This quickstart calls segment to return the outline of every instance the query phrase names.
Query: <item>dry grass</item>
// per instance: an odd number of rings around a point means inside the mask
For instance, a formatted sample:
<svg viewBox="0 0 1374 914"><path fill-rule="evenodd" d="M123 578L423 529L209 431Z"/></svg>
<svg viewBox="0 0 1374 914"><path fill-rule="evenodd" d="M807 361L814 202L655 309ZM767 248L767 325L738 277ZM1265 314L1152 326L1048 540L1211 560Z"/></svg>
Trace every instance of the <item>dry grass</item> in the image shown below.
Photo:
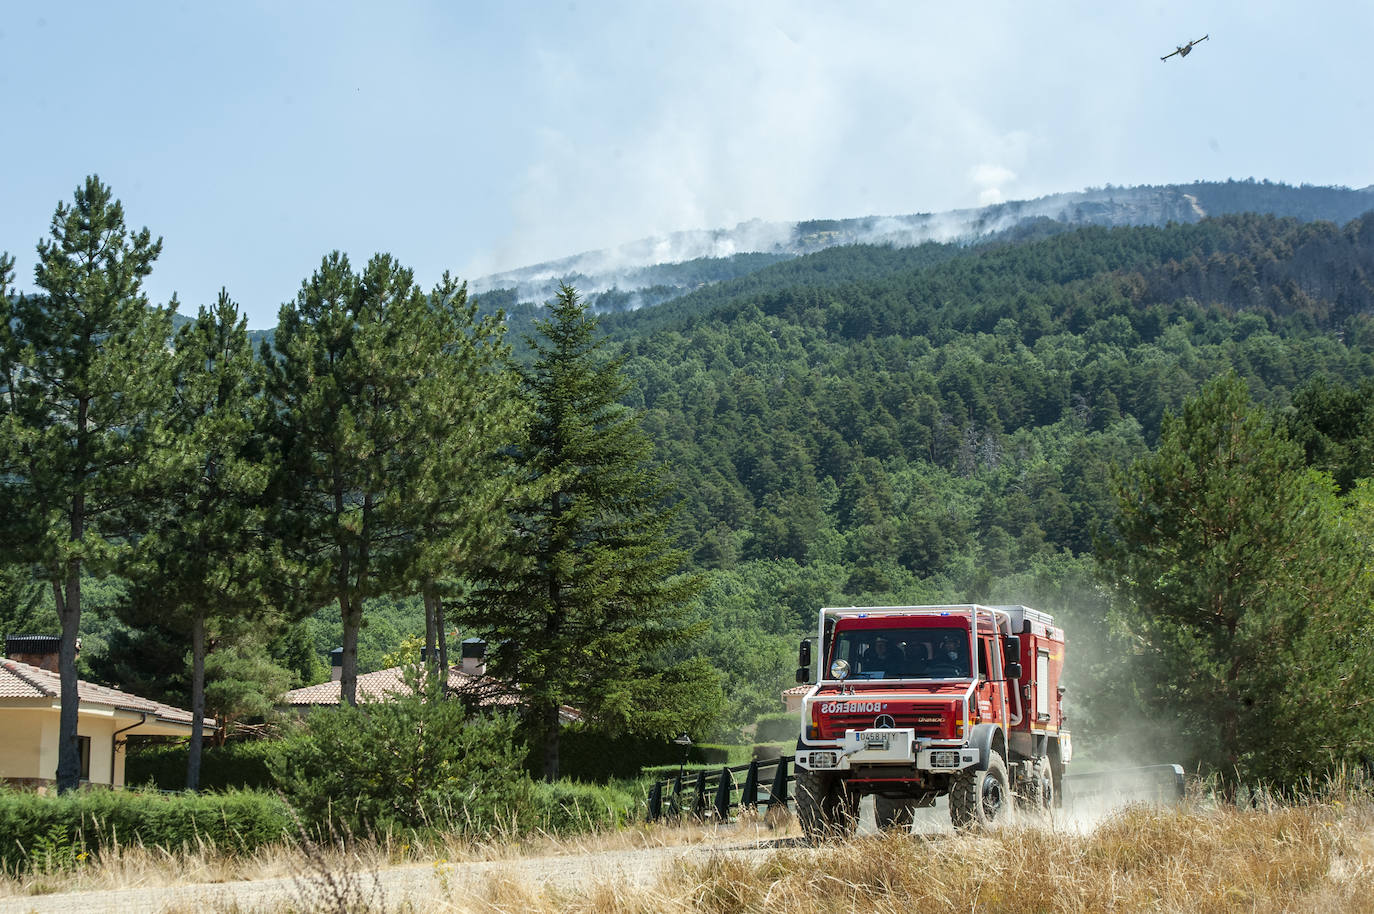
<svg viewBox="0 0 1374 914"><path fill-rule="evenodd" d="M1285 912L1374 912L1374 802L1367 793L1327 791L1319 798L1285 805L1260 795L1245 809L1200 800L1180 809L1137 807L1120 810L1088 829L1047 822L1014 823L987 834L865 837L809 849L755 823L729 827L638 827L569 841L543 837L415 848L395 843L324 847L303 864L299 849L285 848L239 860L125 849L112 860L97 862L61 878L66 891L296 876L297 891L291 898L251 907L234 900L185 909L231 911L326 911L503 914L742 914L756 912L835 914L842 911L1073 914L1077 912L1202 912L1206 914ZM391 875L399 863L428 880L420 893L381 892L375 874ZM330 872L352 873L350 902L325 890ZM19 895L33 889L11 879L0 891ZM635 861L632 870L610 871L603 864L612 860ZM562 867L561 878L535 877L546 866Z"/></svg>
<svg viewBox="0 0 1374 914"><path fill-rule="evenodd" d="M656 825L639 826L563 839L545 834L497 835L481 841L455 836L439 843L412 844L400 839L367 840L308 846L304 839L270 846L246 855L223 853L211 847L173 851L137 844L116 846L111 852L92 856L82 855L76 866L50 871L32 871L19 874L0 872L0 899L60 893L106 891L296 878L323 870L369 872L416 864L451 867L462 864L521 860L533 857L580 856L667 847L708 845L719 840L720 829L696 825L677 828Z"/></svg>
<svg viewBox="0 0 1374 914"><path fill-rule="evenodd" d="M728 852L677 865L649 885L595 883L581 891L533 886L508 876L490 879L481 898L449 899L447 910L502 914L519 911L570 914L636 914L652 912L834 914L841 911L890 912L976 912L980 914L1108 912L1199 912L1203 914L1283 912L1374 912L1374 804L1334 801L1266 808L1125 809L1110 817L1087 835L1056 829L1042 823L1007 827L984 836L863 838L816 849L779 850L760 859Z"/></svg>

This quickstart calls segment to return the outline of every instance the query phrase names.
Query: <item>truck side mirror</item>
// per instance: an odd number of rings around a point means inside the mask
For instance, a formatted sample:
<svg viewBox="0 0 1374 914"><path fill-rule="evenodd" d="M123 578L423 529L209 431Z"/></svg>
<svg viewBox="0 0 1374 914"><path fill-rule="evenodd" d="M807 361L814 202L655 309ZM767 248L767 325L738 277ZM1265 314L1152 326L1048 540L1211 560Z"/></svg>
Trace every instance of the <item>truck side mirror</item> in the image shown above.
<svg viewBox="0 0 1374 914"><path fill-rule="evenodd" d="M1021 665L1018 661L1005 662L1003 668L1004 678L1010 680L1018 680L1022 677L1023 673Z"/></svg>
<svg viewBox="0 0 1374 914"><path fill-rule="evenodd" d="M801 666L796 671L796 682L799 684L809 684L811 668L808 666Z"/></svg>
<svg viewBox="0 0 1374 914"><path fill-rule="evenodd" d="M1019 660L1020 654L1020 645L1019 636L1011 635L1003 638L1003 654L1005 662L1013 662Z"/></svg>
<svg viewBox="0 0 1374 914"><path fill-rule="evenodd" d="M802 667L809 667L811 664L811 643L809 639L801 640L799 648L798 665Z"/></svg>

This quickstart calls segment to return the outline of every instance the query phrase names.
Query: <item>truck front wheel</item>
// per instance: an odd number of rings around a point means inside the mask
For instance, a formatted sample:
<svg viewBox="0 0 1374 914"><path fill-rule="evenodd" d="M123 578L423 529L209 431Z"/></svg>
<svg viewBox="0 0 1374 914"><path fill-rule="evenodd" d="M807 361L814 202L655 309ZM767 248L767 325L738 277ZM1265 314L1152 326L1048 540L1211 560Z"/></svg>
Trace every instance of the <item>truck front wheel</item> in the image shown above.
<svg viewBox="0 0 1374 914"><path fill-rule="evenodd" d="M806 838L813 841L829 837L845 837L852 834L857 824L858 795L850 793L842 780L832 774L814 772L798 766L795 778L795 791L797 815Z"/></svg>
<svg viewBox="0 0 1374 914"><path fill-rule="evenodd" d="M949 799L949 805L952 823L958 830L985 828L997 820L1003 813L1009 801L1008 775L1005 763L998 753L992 752L986 770L966 769L958 775L951 788Z"/></svg>

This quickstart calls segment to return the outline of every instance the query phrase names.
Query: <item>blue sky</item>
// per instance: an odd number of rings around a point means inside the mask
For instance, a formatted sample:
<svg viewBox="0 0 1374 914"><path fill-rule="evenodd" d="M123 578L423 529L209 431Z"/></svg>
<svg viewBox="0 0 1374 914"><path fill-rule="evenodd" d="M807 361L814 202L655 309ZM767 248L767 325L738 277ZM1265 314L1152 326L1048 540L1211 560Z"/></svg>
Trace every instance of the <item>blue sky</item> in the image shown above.
<svg viewBox="0 0 1374 914"><path fill-rule="evenodd" d="M1249 177L1359 187L1374 183L1374 83L1367 62L1374 35L1374 4L1363 2L983 2L979 4L754 0L735 2L422 2L46 3L10 0L0 21L0 91L5 115L0 167L0 248L14 255L19 288L31 289L35 243L47 233L54 207L93 172L113 187L131 224L164 237L164 251L145 289L159 303L176 293L189 314L226 287L257 328L268 327L327 251L342 249L360 266L375 251L391 252L428 287L446 269L467 278L676 230L723 227L754 218L781 220L930 212L1097 186ZM1187 59L1158 60L1178 44L1210 35Z"/></svg>

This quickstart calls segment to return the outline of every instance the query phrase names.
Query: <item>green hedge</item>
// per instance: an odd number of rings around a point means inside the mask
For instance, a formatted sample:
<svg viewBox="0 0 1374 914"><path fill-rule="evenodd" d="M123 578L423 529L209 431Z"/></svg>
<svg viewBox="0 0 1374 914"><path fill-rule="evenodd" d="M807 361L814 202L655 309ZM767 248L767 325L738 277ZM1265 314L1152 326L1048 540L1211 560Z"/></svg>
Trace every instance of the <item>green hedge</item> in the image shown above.
<svg viewBox="0 0 1374 914"><path fill-rule="evenodd" d="M280 750L280 740L256 740L247 742L229 743L222 746L205 746L202 751L200 790L254 789L273 790L275 786L269 767L270 759ZM186 788L187 743L183 741L175 744L130 745L126 759L125 782L132 786L151 786L163 790L182 790Z"/></svg>
<svg viewBox="0 0 1374 914"><path fill-rule="evenodd" d="M54 796L0 787L0 862L7 870L58 869L79 862L83 854L98 855L115 844L125 846L139 843L172 851L210 845L223 852L246 852L279 840L294 829L287 805L276 795L251 791L235 791L219 794L166 794L140 791L82 790Z"/></svg>
<svg viewBox="0 0 1374 914"><path fill-rule="evenodd" d="M675 765L683 759L683 748L668 740L623 735L609 736L591 729L576 726L565 729L560 737L559 772L561 777L584 782L604 783L610 780L635 778L645 767ZM688 750L688 762L707 765L731 764L731 747L694 744ZM542 747L531 750L526 764L529 771L536 774L542 771Z"/></svg>

